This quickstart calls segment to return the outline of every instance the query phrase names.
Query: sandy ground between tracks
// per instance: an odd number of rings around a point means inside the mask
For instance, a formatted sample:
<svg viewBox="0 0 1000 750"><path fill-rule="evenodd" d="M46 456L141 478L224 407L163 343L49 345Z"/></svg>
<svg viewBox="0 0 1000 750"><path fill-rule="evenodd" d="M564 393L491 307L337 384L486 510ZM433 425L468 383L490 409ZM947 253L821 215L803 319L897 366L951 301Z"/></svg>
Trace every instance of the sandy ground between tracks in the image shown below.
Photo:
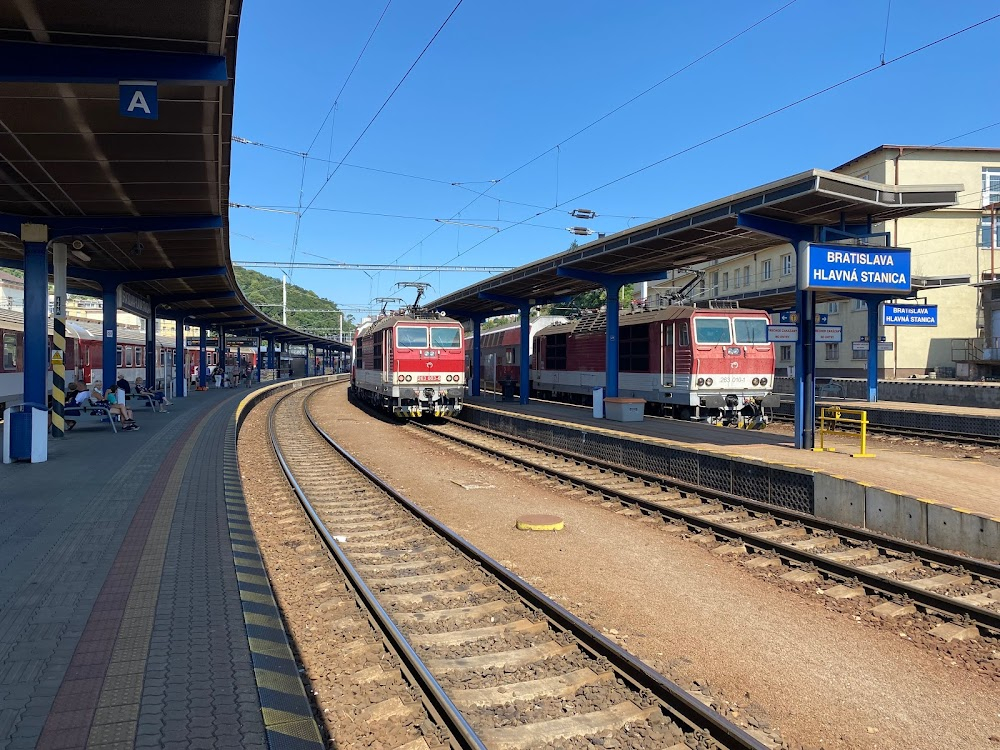
<svg viewBox="0 0 1000 750"><path fill-rule="evenodd" d="M995 683L960 670L887 632L866 628L799 595L783 591L690 542L546 487L526 475L512 473L435 446L396 425L380 422L346 403L345 388L335 387L316 397L314 411L324 426L360 459L436 517L597 627L616 630L628 649L656 667L702 680L742 703L745 693L763 707L791 747L872 748L883 750L958 748L1000 749L1000 704ZM515 531L516 516L539 511L565 517L567 530L556 534ZM494 486L488 489L465 490L455 482Z"/></svg>

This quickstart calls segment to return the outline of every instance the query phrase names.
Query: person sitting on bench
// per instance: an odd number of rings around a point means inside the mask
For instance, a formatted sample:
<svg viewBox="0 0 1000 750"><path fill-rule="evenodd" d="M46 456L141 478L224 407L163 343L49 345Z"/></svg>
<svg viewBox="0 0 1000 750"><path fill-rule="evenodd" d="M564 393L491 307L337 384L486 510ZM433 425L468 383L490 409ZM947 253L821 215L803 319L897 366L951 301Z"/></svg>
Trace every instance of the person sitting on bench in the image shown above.
<svg viewBox="0 0 1000 750"><path fill-rule="evenodd" d="M137 377L135 381L135 393L140 396L147 396L152 398L154 408L158 407L158 411L162 413L168 413L165 408L173 403L167 399L164 391L160 390L155 391L145 387L142 377Z"/></svg>
<svg viewBox="0 0 1000 750"><path fill-rule="evenodd" d="M108 389L103 396L103 401L97 406L106 406L112 419L116 415L120 416L123 422L123 431L130 431L140 429L135 422L131 410L124 404L124 391L119 389Z"/></svg>

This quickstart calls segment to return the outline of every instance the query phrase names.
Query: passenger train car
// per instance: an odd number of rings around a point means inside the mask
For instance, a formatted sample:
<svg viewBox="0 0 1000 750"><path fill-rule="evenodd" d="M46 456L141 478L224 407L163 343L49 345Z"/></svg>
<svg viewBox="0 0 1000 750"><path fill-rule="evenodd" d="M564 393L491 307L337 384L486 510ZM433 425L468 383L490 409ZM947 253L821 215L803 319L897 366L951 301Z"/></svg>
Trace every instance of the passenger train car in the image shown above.
<svg viewBox="0 0 1000 750"><path fill-rule="evenodd" d="M622 310L619 323L619 396L643 398L652 412L684 419L697 419L719 424L761 427L765 422L763 408L777 406L777 397L772 394L774 378L774 351L767 339L768 315L763 311L732 308L703 308L673 304L656 310ZM589 403L595 388L605 387L606 316L604 311L587 311L572 320L553 323L533 333L533 351L530 355L532 393L539 397ZM501 358L512 365L520 362L520 343L515 331L487 344L488 333L482 337L481 376L487 384L488 357ZM498 370L498 379L517 383L519 375L517 367Z"/></svg>
<svg viewBox="0 0 1000 750"><path fill-rule="evenodd" d="M67 350L63 353L67 382L80 381L89 386L98 380L103 380L103 352L100 323L96 321L67 321ZM22 314L0 310L0 411L7 406L23 401L24 331ZM118 328L116 374L134 383L136 377L145 377L145 361L147 344L144 332L126 328ZM165 373L173 373L175 346L174 337L157 337L156 380L162 383L170 378ZM188 373L198 362L198 348L188 347L186 351ZM210 366L217 363L217 352L209 350L207 354ZM52 348L52 330L50 326L48 346L50 353ZM51 366L47 387L51 392Z"/></svg>
<svg viewBox="0 0 1000 750"><path fill-rule="evenodd" d="M481 337L480 366L480 380L482 389L498 391L504 382L518 382L520 377L520 324L515 324L482 332ZM566 316L538 316L529 323L529 359L533 357L535 338L540 330L552 324L568 322ZM466 337L466 355L471 369L472 337L470 333ZM472 370L467 368L469 375Z"/></svg>
<svg viewBox="0 0 1000 750"><path fill-rule="evenodd" d="M465 381L465 362L463 329L461 323L451 318L398 313L360 324L356 331L352 351L351 394L361 400L399 416L445 416L460 413L462 406Z"/></svg>

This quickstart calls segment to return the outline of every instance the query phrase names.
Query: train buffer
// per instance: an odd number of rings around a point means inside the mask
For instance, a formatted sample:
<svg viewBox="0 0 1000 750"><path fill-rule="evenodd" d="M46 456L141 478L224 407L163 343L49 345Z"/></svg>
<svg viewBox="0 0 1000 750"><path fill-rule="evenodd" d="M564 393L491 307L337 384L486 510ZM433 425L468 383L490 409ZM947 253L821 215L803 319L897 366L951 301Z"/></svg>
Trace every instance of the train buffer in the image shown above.
<svg viewBox="0 0 1000 750"><path fill-rule="evenodd" d="M867 411L858 409L847 409L840 406L828 406L821 409L819 417L820 426L818 431L820 442L818 447L813 448L814 452L825 451L835 452L835 448L825 446L825 435L849 435L860 439L860 452L849 454L853 457L875 458L875 454L867 452L867 434L868 418Z"/></svg>

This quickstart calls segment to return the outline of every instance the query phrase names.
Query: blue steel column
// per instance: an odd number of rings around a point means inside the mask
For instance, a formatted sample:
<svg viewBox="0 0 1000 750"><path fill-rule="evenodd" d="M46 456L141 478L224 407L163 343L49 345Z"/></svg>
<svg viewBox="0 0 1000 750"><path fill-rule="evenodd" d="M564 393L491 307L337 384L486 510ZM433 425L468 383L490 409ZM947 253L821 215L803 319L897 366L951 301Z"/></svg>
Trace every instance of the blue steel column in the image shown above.
<svg viewBox="0 0 1000 750"><path fill-rule="evenodd" d="M800 406L795 413L795 447L801 449L810 449L814 447L815 418L815 344L814 293L800 289L802 283L798 283L796 293L796 310L798 322L798 339L796 343L795 376L795 403ZM799 241L797 245L796 262L796 275L806 264L805 255L809 246L809 241Z"/></svg>
<svg viewBox="0 0 1000 750"><path fill-rule="evenodd" d="M156 383L156 303L151 300L151 305L150 314L147 319L146 324L146 350L145 373L145 381L146 387L155 389Z"/></svg>
<svg viewBox="0 0 1000 750"><path fill-rule="evenodd" d="M47 242L24 242L25 261L24 296L24 402L47 405L48 339L47 327L48 281Z"/></svg>
<svg viewBox="0 0 1000 750"><path fill-rule="evenodd" d="M617 398L619 391L619 315L620 309L619 296L621 288L620 284L605 285L607 299L606 304L606 395L610 398Z"/></svg>
<svg viewBox="0 0 1000 750"><path fill-rule="evenodd" d="M275 352L275 340L273 336L268 337L267 360L267 367L269 370L273 370L275 366L274 358Z"/></svg>
<svg viewBox="0 0 1000 750"><path fill-rule="evenodd" d="M261 382L261 372L263 361L262 353L261 352L262 338L258 333L256 344L256 358L257 382Z"/></svg>
<svg viewBox="0 0 1000 750"><path fill-rule="evenodd" d="M529 356L530 336L530 315L531 305L523 302L520 306L520 352L521 356L520 367L520 404L529 404L530 382Z"/></svg>
<svg viewBox="0 0 1000 750"><path fill-rule="evenodd" d="M180 397L186 395L185 390L186 373L185 370L185 354L184 319L179 317L176 321L175 334L175 396Z"/></svg>
<svg viewBox="0 0 1000 750"><path fill-rule="evenodd" d="M880 300L873 297L867 297L867 335L869 343L869 348L867 360L867 386L869 403L876 403L878 399L878 356L879 352L878 345L880 339L879 330L879 310Z"/></svg>
<svg viewBox="0 0 1000 750"><path fill-rule="evenodd" d="M472 396L479 396L481 387L481 327L483 320L483 316L474 316L472 319L472 356L470 394Z"/></svg>
<svg viewBox="0 0 1000 750"><path fill-rule="evenodd" d="M218 328L217 355L217 360L216 371L221 373L224 382L226 373L225 366L226 362L225 343L225 333L224 326L220 324Z"/></svg>
<svg viewBox="0 0 1000 750"><path fill-rule="evenodd" d="M203 389L207 387L207 329L203 323L200 327L199 350L199 387Z"/></svg>
<svg viewBox="0 0 1000 750"><path fill-rule="evenodd" d="M117 361L117 284L112 284L110 290L105 286L103 293L103 334L102 357L102 382L105 390L114 386L117 381L116 371Z"/></svg>

